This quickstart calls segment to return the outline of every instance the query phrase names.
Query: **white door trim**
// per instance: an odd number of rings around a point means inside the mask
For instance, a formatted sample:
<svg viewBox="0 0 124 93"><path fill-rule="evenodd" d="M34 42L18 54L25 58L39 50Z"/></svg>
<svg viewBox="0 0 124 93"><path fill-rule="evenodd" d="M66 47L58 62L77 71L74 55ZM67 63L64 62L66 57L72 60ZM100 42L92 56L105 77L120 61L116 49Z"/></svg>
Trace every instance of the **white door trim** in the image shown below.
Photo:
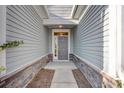
<svg viewBox="0 0 124 93"><path fill-rule="evenodd" d="M52 29L52 49L53 57L53 61L55 61L54 56L54 32L68 32L68 60L56 60L59 61L69 61L70 48L70 29Z"/></svg>

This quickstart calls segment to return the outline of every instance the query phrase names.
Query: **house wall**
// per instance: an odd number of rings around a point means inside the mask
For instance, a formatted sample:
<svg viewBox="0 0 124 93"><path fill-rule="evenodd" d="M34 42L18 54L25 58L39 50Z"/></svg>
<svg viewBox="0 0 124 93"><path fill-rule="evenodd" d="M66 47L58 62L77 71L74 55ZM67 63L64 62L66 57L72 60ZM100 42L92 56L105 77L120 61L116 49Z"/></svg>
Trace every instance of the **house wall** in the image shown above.
<svg viewBox="0 0 124 93"><path fill-rule="evenodd" d="M104 6L92 5L93 6L89 6L86 11L79 23L79 24L75 29L73 36L74 38L73 37L74 42L73 47L74 53L70 55L70 58L80 70L85 76L91 84L93 88L94 87L114 87L116 86L116 82L114 81L115 80L107 77L110 77L105 74L101 73L102 70L105 69L107 70L107 65L105 66L106 68L104 68L105 63L109 63L109 15L108 6ZM104 78L105 84L103 81L103 77L106 77ZM107 80L107 84L106 82ZM109 80L111 81L108 81Z"/></svg>
<svg viewBox="0 0 124 93"><path fill-rule="evenodd" d="M6 54L6 60L7 68L7 72L10 72L15 70L25 65L32 63L32 61L40 57L45 55L49 52L48 49L48 43L49 39L48 36L49 34L46 28L43 27L42 20L40 16L37 13L33 7L34 6L7 6L7 15L6 22L7 20L6 27L6 41L23 40L24 42L24 44L19 46L19 47L7 49Z"/></svg>
<svg viewBox="0 0 124 93"><path fill-rule="evenodd" d="M88 63L93 65L100 69L103 69L103 65L105 61L109 61L108 54L109 56L109 32L108 27L109 23L108 18L109 17L107 6L97 6L93 5L95 6L90 6L85 14L79 23L76 30L74 32L74 54L75 54L79 56L83 59L85 59Z"/></svg>
<svg viewBox="0 0 124 93"><path fill-rule="evenodd" d="M7 67L6 68L6 73L2 75L0 73L0 87L14 87L12 88L19 87L26 87L27 85L34 77L40 69L44 68L44 67L48 62L52 61L52 56L49 52L49 33L48 29L43 26L42 21L42 15L37 14L37 13L35 9L37 8L33 6L19 6L13 5L15 6L6 6L4 11L6 15L5 18L5 20L3 21L6 27L5 28L4 33L6 33L4 39L4 41L8 42L9 41L19 40L23 40L24 44L21 45L17 47L6 49L5 53L6 55L6 61L4 61L4 63ZM2 9L1 6L0 9ZM2 17L3 19L3 14ZM0 25L1 27L1 23ZM4 22L5 21L7 22Z"/></svg>

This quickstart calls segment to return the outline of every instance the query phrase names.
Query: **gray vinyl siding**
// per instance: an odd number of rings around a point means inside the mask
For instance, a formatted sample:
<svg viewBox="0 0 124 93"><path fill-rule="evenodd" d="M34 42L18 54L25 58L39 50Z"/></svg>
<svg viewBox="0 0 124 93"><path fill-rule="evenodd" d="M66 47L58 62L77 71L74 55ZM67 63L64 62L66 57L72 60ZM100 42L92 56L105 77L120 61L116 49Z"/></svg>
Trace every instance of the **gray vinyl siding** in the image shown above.
<svg viewBox="0 0 124 93"><path fill-rule="evenodd" d="M24 44L14 48L7 49L6 54L7 68L7 72L13 71L14 70L20 67L30 63L31 61L36 59L42 56L47 54L48 52L48 40L49 42L48 35L48 31L46 31L47 29L43 27L42 23L42 19L41 18L37 13L33 7L34 6L7 6L7 19L6 27L7 25L6 39L7 41L22 40L24 41Z"/></svg>
<svg viewBox="0 0 124 93"><path fill-rule="evenodd" d="M108 58L109 52L109 45L108 47L109 41L109 31L108 27L109 23L109 17L108 6L98 6L92 5L94 6L90 6L85 14L79 23L78 27L76 29L75 27L74 36L74 54L75 54L90 62L92 64L96 66L101 69L103 69L103 66L104 62L109 60L109 56Z"/></svg>

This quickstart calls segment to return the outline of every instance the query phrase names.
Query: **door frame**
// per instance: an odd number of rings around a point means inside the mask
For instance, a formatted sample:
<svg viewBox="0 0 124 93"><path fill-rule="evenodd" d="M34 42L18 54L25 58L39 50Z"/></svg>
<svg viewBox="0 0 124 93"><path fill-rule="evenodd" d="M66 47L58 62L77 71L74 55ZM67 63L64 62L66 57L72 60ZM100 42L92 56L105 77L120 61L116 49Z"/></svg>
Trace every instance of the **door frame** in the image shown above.
<svg viewBox="0 0 124 93"><path fill-rule="evenodd" d="M60 61L69 61L70 48L70 33L71 29L52 29L52 49L53 57L53 61L57 61L55 60ZM54 32L68 32L68 60L62 60L54 59L54 47L55 49L54 44Z"/></svg>

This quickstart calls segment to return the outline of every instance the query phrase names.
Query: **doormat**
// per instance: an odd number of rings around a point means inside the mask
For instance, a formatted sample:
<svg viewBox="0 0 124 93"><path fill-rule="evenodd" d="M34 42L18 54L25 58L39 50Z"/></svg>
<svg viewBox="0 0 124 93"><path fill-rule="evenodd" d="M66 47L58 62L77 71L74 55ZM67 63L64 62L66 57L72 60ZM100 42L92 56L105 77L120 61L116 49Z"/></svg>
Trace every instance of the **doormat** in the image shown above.
<svg viewBox="0 0 124 93"><path fill-rule="evenodd" d="M45 69L41 69L31 82L27 85L27 88L50 88L51 84L55 71L56 70Z"/></svg>
<svg viewBox="0 0 124 93"><path fill-rule="evenodd" d="M72 71L76 81L79 88L92 88L92 87L88 81L79 69L76 69L72 70Z"/></svg>

